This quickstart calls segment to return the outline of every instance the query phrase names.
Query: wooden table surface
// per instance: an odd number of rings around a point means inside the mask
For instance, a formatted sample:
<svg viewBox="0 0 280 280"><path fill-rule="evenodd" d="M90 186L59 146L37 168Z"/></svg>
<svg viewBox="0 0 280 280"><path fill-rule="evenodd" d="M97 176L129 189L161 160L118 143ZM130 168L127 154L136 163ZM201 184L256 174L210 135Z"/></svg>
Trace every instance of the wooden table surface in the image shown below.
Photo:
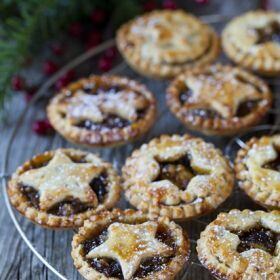
<svg viewBox="0 0 280 280"><path fill-rule="evenodd" d="M0 280L29 279L57 279L30 251L17 232L9 216L4 204L3 195L0 195L0 202L2 206L0 213L0 250L1 254L0 263ZM43 229L34 225L25 219L17 216L21 225L28 237L44 257L58 270L69 279L81 279L74 267L70 255L70 247L73 231L55 231ZM144 142L163 133L182 133L187 130L170 114L165 105L164 94L167 82L149 80L138 75L127 67L121 73L141 81L145 83L155 94L158 100L158 119L153 129L144 137L135 143L118 148L99 150L93 149L92 152L98 152L103 158L112 162L119 170L125 159L135 147L139 147ZM39 137L33 134L31 130L31 125L32 121L44 116L44 108L48 98L42 98L32 106L26 115L22 124L18 130L15 140L12 144L9 160L8 172L9 174L19 165L33 155L52 148L73 146L57 135L49 137ZM197 221L188 222L181 225L186 229L193 240L197 239L201 230L205 227L205 224L214 219L218 212L236 207L241 209L248 208L255 209L259 208L240 192L235 191L231 198L225 203L214 213ZM1 127L0 145L2 153L7 148L9 136L25 104L21 96L15 96L12 101L7 111L6 122ZM184 279L202 280L207 279L212 279L208 272L195 263L189 269ZM229 139L217 138L206 139L213 142L218 146L223 148ZM196 263L195 250L195 242L192 247L192 260ZM235 9L241 11L248 9L248 5L243 6L237 5ZM0 159L0 166L2 169L3 161L2 156ZM223 1L229 3L242 1ZM227 10L229 7L224 7L222 11ZM121 206L127 204L122 201ZM277 88L273 87L276 93Z"/></svg>

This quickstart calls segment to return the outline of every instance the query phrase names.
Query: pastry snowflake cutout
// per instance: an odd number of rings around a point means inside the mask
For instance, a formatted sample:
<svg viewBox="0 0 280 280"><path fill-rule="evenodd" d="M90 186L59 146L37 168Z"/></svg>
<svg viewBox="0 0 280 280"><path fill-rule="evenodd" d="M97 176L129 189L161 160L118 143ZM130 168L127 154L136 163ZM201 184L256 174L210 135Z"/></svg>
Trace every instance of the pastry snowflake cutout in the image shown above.
<svg viewBox="0 0 280 280"><path fill-rule="evenodd" d="M146 222L138 225L133 225L118 223L111 224L108 229L108 237L106 241L89 252L86 257L91 258L105 257L112 258L118 261L122 269L124 279L131 279L131 278L140 265L141 261L157 255L168 256L173 253L173 249L169 247L155 238L157 230L157 222Z"/></svg>

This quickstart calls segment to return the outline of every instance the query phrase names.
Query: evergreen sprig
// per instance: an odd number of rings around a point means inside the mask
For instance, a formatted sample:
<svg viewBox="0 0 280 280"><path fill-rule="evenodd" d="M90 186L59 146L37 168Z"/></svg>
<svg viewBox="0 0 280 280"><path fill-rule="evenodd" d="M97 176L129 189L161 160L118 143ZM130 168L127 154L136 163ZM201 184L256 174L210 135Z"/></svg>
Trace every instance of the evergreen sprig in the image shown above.
<svg viewBox="0 0 280 280"><path fill-rule="evenodd" d="M70 22L87 16L95 8L101 8L109 11L113 16L114 22L117 25L131 17L136 15L139 11L139 5L137 0L124 0L120 1L114 0L103 1L97 0L39 0L2 0L0 3L0 99L0 110L4 109L4 104L11 95L11 79L16 73L20 72L27 58L33 55L41 49L48 39L58 36Z"/></svg>

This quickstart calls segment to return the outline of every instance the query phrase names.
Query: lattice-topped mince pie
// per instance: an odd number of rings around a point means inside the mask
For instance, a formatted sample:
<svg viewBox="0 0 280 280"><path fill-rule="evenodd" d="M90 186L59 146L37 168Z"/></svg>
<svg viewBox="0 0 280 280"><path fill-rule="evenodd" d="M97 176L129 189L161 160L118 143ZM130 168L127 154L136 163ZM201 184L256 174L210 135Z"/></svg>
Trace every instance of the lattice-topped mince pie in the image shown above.
<svg viewBox="0 0 280 280"><path fill-rule="evenodd" d="M88 280L122 279L127 280L133 279L166 280L178 279L185 267L189 256L189 240L183 233L181 227L170 221L165 217L149 217L140 212L130 210L122 211L117 209L111 212L104 212L90 218L73 238L72 245L72 256L74 260L74 264L81 274Z"/></svg>
<svg viewBox="0 0 280 280"><path fill-rule="evenodd" d="M235 63L264 75L280 75L280 12L264 11L258 10L260 11L252 11L242 15L232 20L225 28L222 34L222 44L226 53Z"/></svg>
<svg viewBox="0 0 280 280"><path fill-rule="evenodd" d="M54 228L60 228L77 227L82 225L83 221L99 211L112 208L118 201L120 194L120 186L119 177L110 164L103 161L100 158L93 154L72 149L57 149L59 150L50 151L37 155L17 169L8 184L8 192L12 205L23 215L32 221L45 227Z"/></svg>
<svg viewBox="0 0 280 280"><path fill-rule="evenodd" d="M167 103L170 109L178 119L182 121L188 128L210 135L232 135L240 132L259 122L265 115L271 106L271 94L267 85L260 79L244 70L218 64L209 67L197 68L179 75L171 84L167 90Z"/></svg>
<svg viewBox="0 0 280 280"><path fill-rule="evenodd" d="M276 134L272 136L264 136L260 138L253 138L247 142L245 147L239 150L235 162L235 169L236 175L239 180L240 187L256 202L269 209L276 209L280 210L280 134Z"/></svg>
<svg viewBox="0 0 280 280"><path fill-rule="evenodd" d="M232 171L227 160L223 157L222 153L211 144L205 142L201 139L192 137L188 135L181 136L177 135L168 136L163 134L161 137L154 139L147 144L142 145L140 149L133 152L131 156L127 159L122 171L124 183L125 194L129 202L138 209L151 212L156 214L165 215L174 219L187 219L207 213L217 208L230 195L233 188L234 179Z"/></svg>
<svg viewBox="0 0 280 280"><path fill-rule="evenodd" d="M232 210L228 213L223 213L219 214L216 220L209 224L201 234L200 238L197 242L198 257L202 264L211 271L211 273L219 279L228 280L280 280L280 211L274 211L269 213L261 211L254 212L247 210L242 211L238 210Z"/></svg>
<svg viewBox="0 0 280 280"><path fill-rule="evenodd" d="M210 64L218 56L220 49L219 38L211 27L203 23L196 17L181 10L171 11L166 10L164 11L154 11L143 15L124 24L117 32L117 44L120 51L128 63L137 71L147 76L166 78L173 77L184 70L189 69L195 66Z"/></svg>
<svg viewBox="0 0 280 280"><path fill-rule="evenodd" d="M76 143L89 146L115 146L134 139L144 134L152 125L155 119L156 113L156 102L152 93L143 85L135 81L126 78L115 76L92 76L87 79L82 79L71 84L52 99L47 109L48 117L52 125L60 134L70 141Z"/></svg>

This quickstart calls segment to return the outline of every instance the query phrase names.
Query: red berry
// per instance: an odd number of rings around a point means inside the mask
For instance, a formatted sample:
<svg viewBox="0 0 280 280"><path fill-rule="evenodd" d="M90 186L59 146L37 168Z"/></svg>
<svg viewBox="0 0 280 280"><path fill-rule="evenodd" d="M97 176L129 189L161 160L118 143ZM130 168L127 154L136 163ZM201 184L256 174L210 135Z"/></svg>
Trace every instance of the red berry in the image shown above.
<svg viewBox="0 0 280 280"><path fill-rule="evenodd" d="M209 2L209 0L194 0L197 2L195 3L202 4L208 4Z"/></svg>
<svg viewBox="0 0 280 280"><path fill-rule="evenodd" d="M72 22L74 23L70 24L69 29L69 31L68 29L70 35L74 37L77 37L78 38L82 36L83 31L83 27L81 23L79 22Z"/></svg>
<svg viewBox="0 0 280 280"><path fill-rule="evenodd" d="M32 86L34 87L31 87L27 89L26 88L25 94L25 98L26 102L29 102L32 98L36 92L38 88L36 86Z"/></svg>
<svg viewBox="0 0 280 280"><path fill-rule="evenodd" d="M172 0L164 0L162 5L164 9L174 10L177 9L177 4Z"/></svg>
<svg viewBox="0 0 280 280"><path fill-rule="evenodd" d="M102 36L100 32L96 30L95 30L90 33L86 42L86 47L87 49L92 48L100 44L102 40Z"/></svg>
<svg viewBox="0 0 280 280"><path fill-rule="evenodd" d="M157 3L154 1L146 1L143 5L143 10L146 12L148 12L156 9L157 7Z"/></svg>
<svg viewBox="0 0 280 280"><path fill-rule="evenodd" d="M52 133L53 133L53 128L49 121L46 119L40 119L42 120L37 120L33 123L32 128L32 129L36 134L41 135L48 135Z"/></svg>
<svg viewBox="0 0 280 280"><path fill-rule="evenodd" d="M65 51L65 50L64 46L60 43L55 43L51 45L51 49L54 54L58 56L63 55Z"/></svg>
<svg viewBox="0 0 280 280"><path fill-rule="evenodd" d="M75 78L76 74L74 70L72 69L70 70L66 73L64 77L65 77L65 79L69 81L69 82L73 80Z"/></svg>
<svg viewBox="0 0 280 280"><path fill-rule="evenodd" d="M93 23L97 24L101 24L104 23L107 17L107 13L104 10L100 9L96 9L91 13L90 17Z"/></svg>
<svg viewBox="0 0 280 280"><path fill-rule="evenodd" d="M105 57L101 57L98 62L98 67L101 71L105 72L109 71L112 67L112 61L109 59Z"/></svg>
<svg viewBox="0 0 280 280"><path fill-rule="evenodd" d="M109 59L114 59L117 55L118 51L117 53L117 49L116 47L112 47L108 49L107 49L104 54L105 57Z"/></svg>
<svg viewBox="0 0 280 280"><path fill-rule="evenodd" d="M50 60L48 60L44 62L43 66L43 70L44 74L49 75L51 75L55 73L58 69L58 68L57 64Z"/></svg>
<svg viewBox="0 0 280 280"><path fill-rule="evenodd" d="M268 4L270 4L269 1L270 0L261 0L261 1L260 5L263 10L268 10L270 5Z"/></svg>
<svg viewBox="0 0 280 280"><path fill-rule="evenodd" d="M23 89L25 85L25 81L21 76L17 75L16 75L12 77L11 84L12 88L14 91L18 91L23 90Z"/></svg>

